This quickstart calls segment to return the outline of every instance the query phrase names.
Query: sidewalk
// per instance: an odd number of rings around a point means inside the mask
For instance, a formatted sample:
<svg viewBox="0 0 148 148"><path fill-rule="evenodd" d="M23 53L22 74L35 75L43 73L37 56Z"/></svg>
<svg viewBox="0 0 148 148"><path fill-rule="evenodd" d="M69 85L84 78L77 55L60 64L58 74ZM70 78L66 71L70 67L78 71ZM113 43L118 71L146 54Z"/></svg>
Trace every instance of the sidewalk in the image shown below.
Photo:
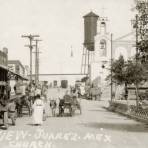
<svg viewBox="0 0 148 148"><path fill-rule="evenodd" d="M148 123L148 110L141 109L140 108L137 112L136 105L130 102L128 106L126 102L125 104L125 100L121 101L123 100L120 100L116 101L111 103L111 101L108 107L105 107L108 111L115 112L125 116L132 119L146 123Z"/></svg>

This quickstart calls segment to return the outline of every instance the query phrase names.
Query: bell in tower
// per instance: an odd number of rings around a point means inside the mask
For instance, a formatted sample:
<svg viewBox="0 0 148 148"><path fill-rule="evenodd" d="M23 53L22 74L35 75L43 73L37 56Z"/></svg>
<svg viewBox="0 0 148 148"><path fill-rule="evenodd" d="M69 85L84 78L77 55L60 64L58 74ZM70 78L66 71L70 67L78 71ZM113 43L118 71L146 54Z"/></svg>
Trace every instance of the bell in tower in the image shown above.
<svg viewBox="0 0 148 148"><path fill-rule="evenodd" d="M103 34L105 35L107 33L106 26L107 22L107 18L103 17L104 18L100 18L99 27L100 25L100 34L104 35Z"/></svg>

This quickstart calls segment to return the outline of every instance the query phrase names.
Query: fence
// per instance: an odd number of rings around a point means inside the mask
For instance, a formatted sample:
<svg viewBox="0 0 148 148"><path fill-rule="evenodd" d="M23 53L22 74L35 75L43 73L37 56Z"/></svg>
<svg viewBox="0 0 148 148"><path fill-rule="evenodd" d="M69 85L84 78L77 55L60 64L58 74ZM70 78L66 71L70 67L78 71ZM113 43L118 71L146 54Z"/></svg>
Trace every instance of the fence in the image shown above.
<svg viewBox="0 0 148 148"><path fill-rule="evenodd" d="M108 109L111 111L120 113L129 117L132 118L142 121L147 122L148 124L148 106L144 108L141 106L141 107L137 109L138 108L134 105L128 105L124 103L126 102L119 101L121 102L117 101L112 101L114 102L110 102L110 105Z"/></svg>

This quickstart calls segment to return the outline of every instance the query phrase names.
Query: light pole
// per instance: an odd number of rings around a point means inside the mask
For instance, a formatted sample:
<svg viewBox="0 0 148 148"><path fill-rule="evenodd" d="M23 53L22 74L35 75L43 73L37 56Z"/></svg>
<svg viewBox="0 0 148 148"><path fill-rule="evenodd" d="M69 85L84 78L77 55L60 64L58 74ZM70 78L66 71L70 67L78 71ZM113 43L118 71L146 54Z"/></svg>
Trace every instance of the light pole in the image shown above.
<svg viewBox="0 0 148 148"><path fill-rule="evenodd" d="M136 27L135 25L136 29L136 64L137 66L138 58L138 15L136 13L136 25L135 23ZM136 92L136 98L137 104L136 102L137 105L137 109L139 105L139 97L137 91ZM136 79L136 83L137 87L135 88L138 88L137 81Z"/></svg>
<svg viewBox="0 0 148 148"><path fill-rule="evenodd" d="M105 68L105 65L102 65L102 68L105 69L110 70L111 82L111 91L110 89L111 93L110 91L111 99L111 103L113 100L113 83L112 74L113 74L112 70L113 56L113 35L111 32L111 41L110 39L111 43L111 64L110 68Z"/></svg>
<svg viewBox="0 0 148 148"><path fill-rule="evenodd" d="M139 28L138 28L138 25L139 25L139 17L138 17L138 14L136 14L136 16L135 16L135 20L132 20L133 28L135 28L135 31L136 31L136 41L135 41L135 44L136 44L136 66L138 61L138 30ZM139 105L139 97L136 90L136 104L137 104L137 109ZM134 88L137 89L138 85L137 85L137 82L136 83L137 86ZM136 81L137 81L137 80Z"/></svg>
<svg viewBox="0 0 148 148"><path fill-rule="evenodd" d="M112 76L112 66L113 58L113 54L112 49L113 51L113 44L112 46L113 40L113 34L111 32L111 103L113 99L113 93L112 95L113 89Z"/></svg>

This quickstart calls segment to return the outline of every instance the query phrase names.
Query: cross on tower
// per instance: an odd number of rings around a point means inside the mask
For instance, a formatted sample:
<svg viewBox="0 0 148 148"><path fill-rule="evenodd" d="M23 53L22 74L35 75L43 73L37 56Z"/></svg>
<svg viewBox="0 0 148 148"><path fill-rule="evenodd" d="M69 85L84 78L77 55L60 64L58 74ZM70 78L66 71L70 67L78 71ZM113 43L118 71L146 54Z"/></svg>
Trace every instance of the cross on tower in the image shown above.
<svg viewBox="0 0 148 148"><path fill-rule="evenodd" d="M101 16L104 17L105 12L106 8L103 6L101 9Z"/></svg>

